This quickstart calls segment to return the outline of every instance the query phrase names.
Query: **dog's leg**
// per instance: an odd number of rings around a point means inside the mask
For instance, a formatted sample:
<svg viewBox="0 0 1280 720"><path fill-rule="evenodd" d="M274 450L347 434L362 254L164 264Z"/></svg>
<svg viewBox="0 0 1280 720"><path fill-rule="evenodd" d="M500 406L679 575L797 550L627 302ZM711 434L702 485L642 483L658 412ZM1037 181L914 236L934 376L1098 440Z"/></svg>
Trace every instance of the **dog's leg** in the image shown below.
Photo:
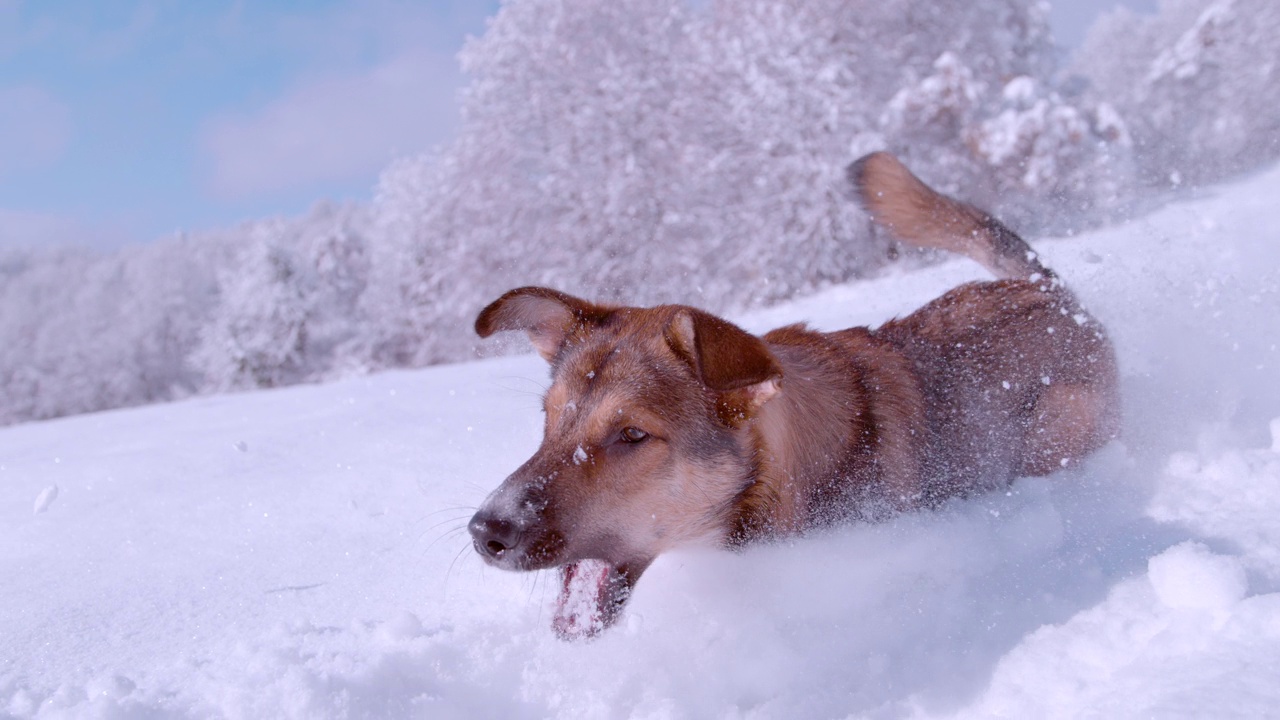
<svg viewBox="0 0 1280 720"><path fill-rule="evenodd" d="M1031 409L1031 420L1027 431L1022 461L1016 472L1021 476L1038 476L1050 474L1089 454L1116 436L1118 429L1118 411L1115 405L1116 391L1110 387L1100 387L1096 384L1064 385L1047 388L1038 398Z"/></svg>

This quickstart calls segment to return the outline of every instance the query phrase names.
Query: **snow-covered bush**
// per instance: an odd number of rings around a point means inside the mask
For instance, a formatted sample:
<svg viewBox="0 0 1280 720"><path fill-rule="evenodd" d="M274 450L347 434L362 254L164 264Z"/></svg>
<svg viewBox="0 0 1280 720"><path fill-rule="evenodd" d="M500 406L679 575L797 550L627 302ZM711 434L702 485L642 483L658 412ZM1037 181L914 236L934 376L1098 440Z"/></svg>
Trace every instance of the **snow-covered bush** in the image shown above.
<svg viewBox="0 0 1280 720"><path fill-rule="evenodd" d="M0 257L0 424L173 399L201 392L278 385L332 376L361 362L350 346L361 329L357 305L368 273L362 228L363 210L320 206L302 218L262 222L207 235L171 238L102 255L82 250L11 251Z"/></svg>
<svg viewBox="0 0 1280 720"><path fill-rule="evenodd" d="M200 344L191 355L192 364L201 372L205 389L221 390L272 387L323 378L350 364L346 347L359 333L358 303L368 277L365 242L359 226L363 217L354 209L320 205L301 220L271 220L244 227L246 237L235 259L218 273L218 307L201 331Z"/></svg>
<svg viewBox="0 0 1280 720"><path fill-rule="evenodd" d="M186 358L195 346L200 327L206 322L213 294L213 267L219 265L211 248L183 238L143 247L129 247L108 256L75 250L12 253L4 266L0 295L0 423L59 416L180 397L200 388L200 378L186 366Z"/></svg>
<svg viewBox="0 0 1280 720"><path fill-rule="evenodd" d="M1059 164L1083 177L1104 164L1096 156L1109 150L1080 111L1033 82L1044 104L1039 125L1033 108L1007 120L1012 130L990 126L1007 107L1001 92L1005 77L1045 77L1052 54L1042 5L1013 0L950 4L913 0L891 4L834 0L721 0L699 8L681 0L517 0L504 5L483 36L466 47L461 60L472 81L463 98L460 136L437 159L402 162L384 176L375 210L380 227L397 229L391 245L375 250L380 359L416 363L458 356L472 345L468 324L481 305L512 285L549 284L593 297L639 303L693 302L719 310L768 302L875 270L889 255L849 199L843 169L861 151L888 145L918 153L920 171L945 185L980 187L994 166L1039 163L1036 172L1011 172L982 199L997 210L1049 199L1086 180L1046 181ZM928 94L941 75L955 70L971 96L950 124L937 122L953 99ZM1015 135L996 161L983 156L979 141L1000 131ZM1059 118L1086 124L1084 133Z"/></svg>
<svg viewBox="0 0 1280 720"><path fill-rule="evenodd" d="M930 74L903 87L887 104L874 139L895 151L939 188L991 209L1025 231L1060 229L1065 225L1107 217L1121 208L1129 182L1131 145L1123 119L1106 103L1087 105L1068 101L1046 81L1028 75L983 80L953 52L939 55Z"/></svg>
<svg viewBox="0 0 1280 720"><path fill-rule="evenodd" d="M1272 0L1162 0L1159 13L1147 17L1119 9L1103 17L1092 29L1071 70L1089 81L1088 96L1112 104L1128 124L1142 181L1148 186L1165 187L1210 181L1280 158L1280 14L1280 5Z"/></svg>

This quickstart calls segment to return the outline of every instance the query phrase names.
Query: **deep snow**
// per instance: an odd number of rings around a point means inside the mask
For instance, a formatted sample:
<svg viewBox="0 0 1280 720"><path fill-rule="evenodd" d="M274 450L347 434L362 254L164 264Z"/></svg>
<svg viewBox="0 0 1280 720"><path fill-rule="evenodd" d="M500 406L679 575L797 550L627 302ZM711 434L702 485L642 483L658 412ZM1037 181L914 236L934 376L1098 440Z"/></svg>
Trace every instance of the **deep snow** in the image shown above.
<svg viewBox="0 0 1280 720"><path fill-rule="evenodd" d="M552 574L510 574L482 567L461 530L472 508L537 446L545 367L529 355L261 393L229 395L0 429L0 716L457 717L1005 717L1266 716L1280 709L1280 421L1280 213L1280 168L1113 229L1035 245L1111 330L1120 352L1126 397L1126 436L1075 470L1018 482L1011 489L873 525L850 526L737 554L699 550L662 557L644 575L620 625L592 643L560 643L548 627L556 586ZM960 261L846 286L741 319L754 331L805 318L823 328L882 322L983 271Z"/></svg>

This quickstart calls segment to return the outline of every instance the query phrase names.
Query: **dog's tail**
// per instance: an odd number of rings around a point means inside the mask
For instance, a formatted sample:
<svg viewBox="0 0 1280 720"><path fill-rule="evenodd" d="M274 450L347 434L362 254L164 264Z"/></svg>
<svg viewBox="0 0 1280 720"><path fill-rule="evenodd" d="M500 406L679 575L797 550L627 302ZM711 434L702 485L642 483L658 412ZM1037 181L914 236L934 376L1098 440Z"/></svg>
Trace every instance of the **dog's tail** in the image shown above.
<svg viewBox="0 0 1280 720"><path fill-rule="evenodd" d="M1037 255L1022 238L986 212L937 192L916 177L892 153L876 152L862 157L847 168L848 178L856 190L862 206L875 222L889 230L898 239L917 246L939 248L965 255L980 263L998 277L1035 280L1055 278L1054 273L1039 262Z"/></svg>

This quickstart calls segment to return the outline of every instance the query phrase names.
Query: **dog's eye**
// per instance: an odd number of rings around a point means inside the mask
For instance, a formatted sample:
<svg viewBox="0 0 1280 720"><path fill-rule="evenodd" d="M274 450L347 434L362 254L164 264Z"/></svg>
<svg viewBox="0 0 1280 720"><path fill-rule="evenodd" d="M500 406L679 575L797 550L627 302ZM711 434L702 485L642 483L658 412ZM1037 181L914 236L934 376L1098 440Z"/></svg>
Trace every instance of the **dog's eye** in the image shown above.
<svg viewBox="0 0 1280 720"><path fill-rule="evenodd" d="M649 437L649 433L634 427L626 427L621 430L620 435L621 440L625 443L632 444L640 443Z"/></svg>

